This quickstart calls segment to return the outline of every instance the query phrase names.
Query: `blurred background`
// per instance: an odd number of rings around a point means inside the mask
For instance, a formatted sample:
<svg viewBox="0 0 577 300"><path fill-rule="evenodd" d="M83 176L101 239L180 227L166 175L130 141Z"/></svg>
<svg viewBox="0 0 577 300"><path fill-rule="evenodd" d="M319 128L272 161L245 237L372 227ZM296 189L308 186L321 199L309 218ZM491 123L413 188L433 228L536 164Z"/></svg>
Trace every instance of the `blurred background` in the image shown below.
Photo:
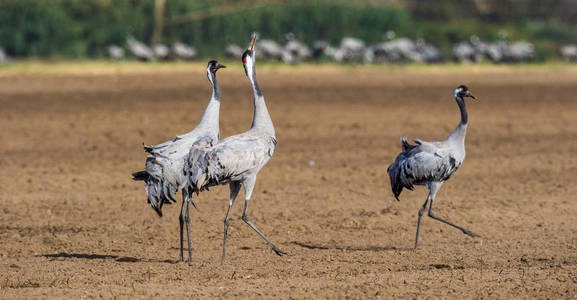
<svg viewBox="0 0 577 300"><path fill-rule="evenodd" d="M296 1L266 0L231 1L226 0L0 0L0 62L30 58L49 59L104 59L156 61L177 59L186 60L240 56L251 31L260 33L259 51L265 59L292 64L308 61L347 63L390 63L483 62L502 63L566 61L576 61L577 55L576 42L577 0L441 0L437 1L417 0Z"/></svg>

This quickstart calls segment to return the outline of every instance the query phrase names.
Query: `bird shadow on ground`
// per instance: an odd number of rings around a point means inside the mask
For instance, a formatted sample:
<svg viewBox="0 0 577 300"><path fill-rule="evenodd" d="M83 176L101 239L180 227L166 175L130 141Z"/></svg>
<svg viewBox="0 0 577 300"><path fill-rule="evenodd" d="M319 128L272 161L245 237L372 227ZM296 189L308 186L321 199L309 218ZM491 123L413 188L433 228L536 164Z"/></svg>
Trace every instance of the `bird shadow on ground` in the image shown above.
<svg viewBox="0 0 577 300"><path fill-rule="evenodd" d="M373 252L388 251L405 251L412 250L412 248L400 248L393 246L372 246L362 247L340 246L330 246L318 245L306 243L295 241L288 243L299 246L303 248L314 250L335 250L358 251L369 251Z"/></svg>
<svg viewBox="0 0 577 300"><path fill-rule="evenodd" d="M179 262L177 260L173 260L165 259L167 260L151 259L143 259L134 257L102 254L75 253L69 253L59 252L61 253L36 255L38 257L43 257L47 258L52 261L58 260L71 259L84 259L88 260L101 259L112 259L118 262L139 262L162 263L169 263L174 264Z"/></svg>

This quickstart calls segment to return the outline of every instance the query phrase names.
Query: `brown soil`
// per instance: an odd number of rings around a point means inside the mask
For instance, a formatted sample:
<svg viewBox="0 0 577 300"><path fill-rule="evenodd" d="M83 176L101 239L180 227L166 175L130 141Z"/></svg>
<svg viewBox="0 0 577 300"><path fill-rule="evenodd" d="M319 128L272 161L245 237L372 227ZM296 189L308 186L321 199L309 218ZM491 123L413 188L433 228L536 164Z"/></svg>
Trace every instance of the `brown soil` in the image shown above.
<svg viewBox="0 0 577 300"><path fill-rule="evenodd" d="M159 143L196 126L210 93L203 66L184 72L83 75L9 75L0 77L0 298L180 298L186 295L198 298L321 298L438 298L573 298L577 296L577 71L544 71L428 72L348 68L298 71L267 69L258 73L277 130L278 144L276 154L260 174L248 209L251 220L289 255L280 258L240 219L242 199L233 207L226 265L220 266L223 220L228 202L228 187L214 188L198 197L198 210L192 210L193 264L178 263L178 204L164 207L165 216L159 219L146 202L143 184L131 180L130 173L143 167L145 156L140 143ZM470 120L466 161L436 196L435 213L482 235L475 239L429 218L424 218L419 251L413 251L417 211L428 193L423 187L403 192L399 203L391 195L386 168L399 152L401 135L429 140L443 140L459 121L458 109L451 97L454 87L465 82L480 100L468 104ZM251 92L242 70L233 68L219 72L223 93L221 112L221 137L247 130L252 118Z"/></svg>

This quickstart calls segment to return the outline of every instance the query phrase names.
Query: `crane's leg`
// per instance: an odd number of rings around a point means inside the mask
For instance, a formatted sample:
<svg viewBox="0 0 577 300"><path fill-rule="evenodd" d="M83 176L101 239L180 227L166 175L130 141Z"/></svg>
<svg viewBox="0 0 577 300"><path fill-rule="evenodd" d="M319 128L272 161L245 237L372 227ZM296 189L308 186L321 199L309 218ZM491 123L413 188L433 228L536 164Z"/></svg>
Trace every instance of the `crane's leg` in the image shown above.
<svg viewBox="0 0 577 300"><path fill-rule="evenodd" d="M421 218L423 214L430 199L430 192L429 194L426 199L426 200L418 212L418 218L415 243L414 249L416 250L418 246L418 239L420 230L420 226Z"/></svg>
<svg viewBox="0 0 577 300"><path fill-rule="evenodd" d="M224 229L223 250L221 262L221 265L224 265L225 260L226 248L227 235L229 224L229 220L231 209L238 194L240 190L241 184L237 182L233 182L229 184L230 194L229 206L225 217L224 224Z"/></svg>
<svg viewBox="0 0 577 300"><path fill-rule="evenodd" d="M186 193L183 188L182 195L182 203L181 210L179 218L180 232L180 261L184 261L183 255L184 241L184 229L185 215L185 211Z"/></svg>
<svg viewBox="0 0 577 300"><path fill-rule="evenodd" d="M261 236L275 252L277 255L281 256L286 253L277 247L260 231L248 220L247 215L247 210L248 202L250 199L256 180L256 175L246 179L243 183L245 191L245 202L243 211L242 220Z"/></svg>
<svg viewBox="0 0 577 300"><path fill-rule="evenodd" d="M192 251L191 247L190 228L190 220L189 209L191 200L189 199L192 197L192 193L187 193L186 200L186 209L185 222L187 235L188 253L188 260L189 264L192 263Z"/></svg>
<svg viewBox="0 0 577 300"><path fill-rule="evenodd" d="M456 228L460 230L464 233L472 237L478 237L480 236L464 228L436 216L432 213L432 208L434 199L437 192L440 188L442 184L443 183L432 183L431 186L430 191L431 189L430 198L430 204L428 212L428 216L434 219L451 226Z"/></svg>

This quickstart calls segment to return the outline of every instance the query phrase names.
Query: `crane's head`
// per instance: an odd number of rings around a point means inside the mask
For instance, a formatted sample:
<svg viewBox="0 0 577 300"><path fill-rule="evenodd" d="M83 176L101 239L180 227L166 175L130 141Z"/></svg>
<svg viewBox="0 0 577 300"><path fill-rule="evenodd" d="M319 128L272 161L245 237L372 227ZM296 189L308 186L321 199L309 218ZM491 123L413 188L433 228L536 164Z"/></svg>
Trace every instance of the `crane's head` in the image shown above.
<svg viewBox="0 0 577 300"><path fill-rule="evenodd" d="M226 68L226 66L219 63L215 60L212 60L208 62L207 68L207 72L214 73L214 74L216 73L218 69L222 68Z"/></svg>
<svg viewBox="0 0 577 300"><path fill-rule="evenodd" d="M255 53L254 49L257 38L257 36L254 32L251 37L251 40L249 45L247 49L242 55L242 61L245 72L245 73L249 78L253 75L255 63Z"/></svg>
<svg viewBox="0 0 577 300"><path fill-rule="evenodd" d="M459 98L464 100L467 97L469 97L476 100L477 98L471 94L471 93L467 86L463 85L461 85L455 89L454 94L455 98Z"/></svg>
<svg viewBox="0 0 577 300"><path fill-rule="evenodd" d="M216 79L216 72L221 68L225 68L227 67L219 63L215 60L212 60L208 62L207 69L207 76L212 86L213 85L214 86Z"/></svg>

